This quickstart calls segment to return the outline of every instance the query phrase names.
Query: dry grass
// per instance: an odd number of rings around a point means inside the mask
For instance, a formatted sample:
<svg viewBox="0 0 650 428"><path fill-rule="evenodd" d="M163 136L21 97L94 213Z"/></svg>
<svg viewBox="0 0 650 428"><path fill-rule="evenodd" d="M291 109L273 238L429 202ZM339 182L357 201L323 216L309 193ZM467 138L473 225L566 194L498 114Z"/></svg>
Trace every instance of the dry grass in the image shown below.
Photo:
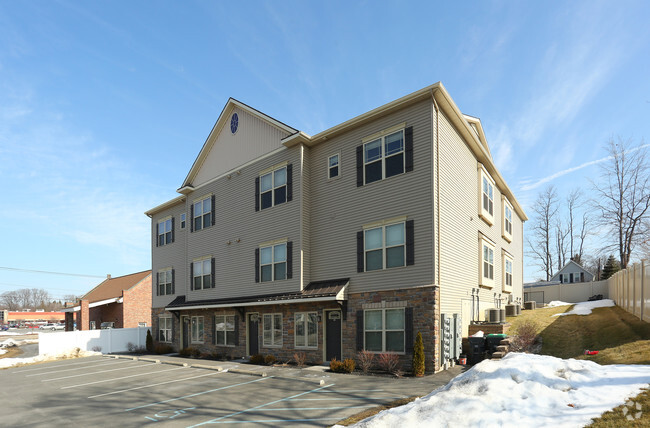
<svg viewBox="0 0 650 428"><path fill-rule="evenodd" d="M404 398L376 407L372 408L356 414L341 421L337 422L337 425L341 425L346 426L354 424L374 415L384 410L392 408L401 406L409 403L415 400L419 396L414 396L412 397Z"/></svg>
<svg viewBox="0 0 650 428"><path fill-rule="evenodd" d="M0 354L0 359L5 358L16 358L23 354L23 351L18 347L11 347L6 349L7 352L1 355Z"/></svg>

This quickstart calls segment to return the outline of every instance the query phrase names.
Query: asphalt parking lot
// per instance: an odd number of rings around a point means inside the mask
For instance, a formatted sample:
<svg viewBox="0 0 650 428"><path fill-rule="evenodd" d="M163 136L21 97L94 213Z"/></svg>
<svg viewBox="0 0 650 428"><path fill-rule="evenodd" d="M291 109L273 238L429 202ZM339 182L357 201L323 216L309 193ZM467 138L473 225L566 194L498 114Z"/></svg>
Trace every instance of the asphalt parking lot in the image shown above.
<svg viewBox="0 0 650 428"><path fill-rule="evenodd" d="M0 399L2 403L1 425L14 427L33 426L119 426L124 427L150 425L169 427L193 427L221 424L236 424L240 426L327 426L367 408L408 396L424 394L447 382L454 375L453 371L439 378L401 379L330 374L312 379L298 378L294 379L271 375L265 377L179 365L96 356L13 368L0 371Z"/></svg>

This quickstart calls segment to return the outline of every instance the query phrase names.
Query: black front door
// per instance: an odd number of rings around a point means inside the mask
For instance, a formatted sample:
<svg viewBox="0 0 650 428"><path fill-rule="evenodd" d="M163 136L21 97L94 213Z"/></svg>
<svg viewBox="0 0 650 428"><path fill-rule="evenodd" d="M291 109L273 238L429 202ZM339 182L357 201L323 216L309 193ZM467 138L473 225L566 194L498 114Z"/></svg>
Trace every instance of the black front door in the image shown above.
<svg viewBox="0 0 650 428"><path fill-rule="evenodd" d="M259 354L259 314L248 314L248 337L249 351L250 355L254 355Z"/></svg>
<svg viewBox="0 0 650 428"><path fill-rule="evenodd" d="M330 361L334 358L340 361L341 359L341 311L328 311L326 319L326 360Z"/></svg>
<svg viewBox="0 0 650 428"><path fill-rule="evenodd" d="M188 348L189 346L190 334L190 326L189 317L184 317L182 318L183 322L183 331L183 335L182 333L183 339L183 348Z"/></svg>

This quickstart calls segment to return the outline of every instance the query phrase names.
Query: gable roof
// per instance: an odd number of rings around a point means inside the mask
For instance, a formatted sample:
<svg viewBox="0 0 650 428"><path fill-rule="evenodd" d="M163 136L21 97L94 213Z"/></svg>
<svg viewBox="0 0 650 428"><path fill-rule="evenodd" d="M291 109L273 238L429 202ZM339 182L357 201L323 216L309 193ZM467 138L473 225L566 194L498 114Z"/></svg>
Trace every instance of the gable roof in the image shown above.
<svg viewBox="0 0 650 428"><path fill-rule="evenodd" d="M123 291L128 290L137 285L152 274L150 269L145 271L136 273L114 278L108 278L84 295L81 299L83 300L87 300L91 303L104 300L117 298L123 296Z"/></svg>
<svg viewBox="0 0 650 428"><path fill-rule="evenodd" d="M235 107L241 108L250 114L269 124L290 134L295 134L297 130L247 105L231 97L230 97L224 107L193 164L180 189L192 186L192 182L198 173L200 168L207 157L216 140L216 136L220 133L224 126L229 123L231 114Z"/></svg>
<svg viewBox="0 0 650 428"><path fill-rule="evenodd" d="M572 260L569 260L560 270L556 272L552 279L557 277L565 271L565 269L573 264L574 265L580 270L585 272L593 276L595 275L589 271L579 264Z"/></svg>

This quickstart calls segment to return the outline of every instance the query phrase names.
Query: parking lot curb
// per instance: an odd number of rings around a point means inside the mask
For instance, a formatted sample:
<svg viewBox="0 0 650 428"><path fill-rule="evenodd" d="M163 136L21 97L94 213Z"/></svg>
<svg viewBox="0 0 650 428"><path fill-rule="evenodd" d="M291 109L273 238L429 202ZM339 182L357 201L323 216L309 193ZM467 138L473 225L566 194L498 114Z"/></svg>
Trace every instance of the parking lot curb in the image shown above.
<svg viewBox="0 0 650 428"><path fill-rule="evenodd" d="M224 370L221 366L214 366L202 364L191 364L190 367L206 369L220 371L220 372Z"/></svg>

